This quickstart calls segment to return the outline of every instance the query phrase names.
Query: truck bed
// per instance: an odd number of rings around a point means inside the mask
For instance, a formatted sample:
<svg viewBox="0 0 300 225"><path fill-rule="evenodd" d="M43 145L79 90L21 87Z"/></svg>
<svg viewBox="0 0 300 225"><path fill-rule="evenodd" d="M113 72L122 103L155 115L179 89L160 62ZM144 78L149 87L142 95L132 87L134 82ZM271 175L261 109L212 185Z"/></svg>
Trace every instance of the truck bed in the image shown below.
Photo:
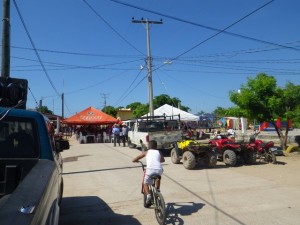
<svg viewBox="0 0 300 225"><path fill-rule="evenodd" d="M50 215L58 212L51 212L51 210L55 209L54 205L59 203L58 202L57 196L51 196L51 189L57 188L58 172L55 163L49 160L23 160L20 162L16 160L0 159L1 166L6 169L1 171L4 176L8 176L9 180L2 180L1 186L3 191L7 191L6 196L2 191L2 197L0 200L0 211L1 225L35 224L45 224L50 217L46 219L44 215ZM49 205L38 205L41 203L46 203ZM14 186L19 182L19 183L14 191ZM10 187L7 189L4 187Z"/></svg>
<svg viewBox="0 0 300 225"><path fill-rule="evenodd" d="M18 185L36 164L38 161L38 159L14 159L0 158L0 199L4 196L13 192Z"/></svg>

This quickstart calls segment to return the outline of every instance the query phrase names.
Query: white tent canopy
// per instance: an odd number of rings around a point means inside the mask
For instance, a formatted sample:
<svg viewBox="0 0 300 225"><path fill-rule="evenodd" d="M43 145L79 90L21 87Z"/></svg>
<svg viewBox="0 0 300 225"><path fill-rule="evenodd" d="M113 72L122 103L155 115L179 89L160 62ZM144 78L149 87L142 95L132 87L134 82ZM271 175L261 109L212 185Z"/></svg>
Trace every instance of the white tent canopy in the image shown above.
<svg viewBox="0 0 300 225"><path fill-rule="evenodd" d="M179 119L178 116L179 114L180 116L180 120L183 121L199 121L199 117L195 115L184 111L179 109L179 108L174 107L167 104L164 105L154 110L154 116L164 116L162 115L169 116L173 116L173 119ZM149 113L145 115L143 116L148 116L151 114Z"/></svg>

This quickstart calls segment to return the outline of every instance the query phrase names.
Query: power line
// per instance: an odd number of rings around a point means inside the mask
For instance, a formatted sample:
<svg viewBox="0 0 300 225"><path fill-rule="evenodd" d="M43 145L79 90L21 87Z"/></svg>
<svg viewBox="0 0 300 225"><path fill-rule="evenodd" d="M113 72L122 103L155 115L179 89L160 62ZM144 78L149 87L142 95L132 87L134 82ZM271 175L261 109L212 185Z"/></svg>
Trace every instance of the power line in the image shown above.
<svg viewBox="0 0 300 225"><path fill-rule="evenodd" d="M30 41L35 53L42 68L47 78L53 89L56 93L59 97L60 95L59 93L47 72L45 67L37 50L36 49L35 45L27 28L24 20L21 14L17 4L15 0L13 0L15 6L18 14L21 20L23 26Z"/></svg>
<svg viewBox="0 0 300 225"><path fill-rule="evenodd" d="M117 68L113 67L111 68L105 66L114 66L118 65L131 63L139 61L143 59L138 59L136 60L132 60L128 61L118 62L100 65L84 66L68 64L57 63L53 62L45 62L44 60L44 64L47 63L49 64L48 67L51 65L53 67L60 67L57 69L47 69L50 70L63 70L82 69L97 69L102 70L106 69L115 70L128 70L124 68ZM36 62L37 60L28 59L20 57L12 57L12 58L29 61L33 61ZM30 66L25 66L28 67L34 67L37 65L32 65ZM39 70L34 70L37 71Z"/></svg>
<svg viewBox="0 0 300 225"><path fill-rule="evenodd" d="M85 2L86 4L100 19L112 30L126 43L135 50L143 55L146 55L143 53L134 46L127 40L115 29L97 12L90 4L88 4L86 0L83 0L84 4Z"/></svg>
<svg viewBox="0 0 300 225"><path fill-rule="evenodd" d="M38 48L34 50L36 50L42 52L56 53L72 55L87 56L96 57L100 57L117 58L131 58L142 57L139 55L118 55L110 54L112 55L102 54L86 53L78 52L62 51L56 50L42 49L38 49ZM11 48L26 50L33 50L35 49L25 47L15 46L11 46Z"/></svg>
<svg viewBox="0 0 300 225"><path fill-rule="evenodd" d="M141 69L134 79L129 86L121 96L116 102L114 105L116 106L116 105L121 103L136 87L134 89L130 90L130 89L137 79L141 73L142 71L142 69ZM144 77L143 80L145 79ZM139 83L141 83L140 81Z"/></svg>
<svg viewBox="0 0 300 225"><path fill-rule="evenodd" d="M224 33L233 36L249 40L266 44L275 46L289 49L297 51L300 51L300 49L284 45L278 44L268 41L262 40L255 38L226 31L225 30L232 26L232 25L231 25L224 29L219 29L193 22L187 20L172 16L161 13L151 10L140 7L127 3L116 0L110 0L110 1L127 6L158 15L175 20L181 22L189 24L218 32L217 34ZM240 21L259 10L263 8L274 1L275 0L271 0L265 4L255 10L254 11L233 24L233 25ZM212 35L215 36L217 36L216 35Z"/></svg>

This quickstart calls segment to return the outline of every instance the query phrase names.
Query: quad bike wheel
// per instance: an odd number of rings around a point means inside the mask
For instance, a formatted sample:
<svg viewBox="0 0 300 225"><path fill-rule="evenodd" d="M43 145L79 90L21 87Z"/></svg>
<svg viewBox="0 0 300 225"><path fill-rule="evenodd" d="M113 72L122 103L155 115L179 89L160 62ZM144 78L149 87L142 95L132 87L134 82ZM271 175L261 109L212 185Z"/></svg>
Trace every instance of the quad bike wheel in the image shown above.
<svg viewBox="0 0 300 225"><path fill-rule="evenodd" d="M213 151L207 151L205 154L203 161L206 166L210 168L212 168L216 166L217 162L217 154Z"/></svg>
<svg viewBox="0 0 300 225"><path fill-rule="evenodd" d="M249 165L254 164L256 163L256 152L253 150L246 150L244 153L243 157L246 164L251 164Z"/></svg>
<svg viewBox="0 0 300 225"><path fill-rule="evenodd" d="M181 150L177 148L179 147L175 146L171 151L171 159L172 163L177 164L181 163L180 162L180 156L179 151Z"/></svg>
<svg viewBox="0 0 300 225"><path fill-rule="evenodd" d="M190 169L189 170L194 168L196 164L196 160L194 154L192 152L188 151L187 151L183 153L183 165L186 169Z"/></svg>
<svg viewBox="0 0 300 225"><path fill-rule="evenodd" d="M275 154L272 152L271 153L267 153L265 157L267 157L265 159L267 163L277 164L275 163L277 162Z"/></svg>
<svg viewBox="0 0 300 225"><path fill-rule="evenodd" d="M228 149L227 151L226 149L223 155L223 162L228 166L235 166L237 162L237 157L235 152L231 150Z"/></svg>

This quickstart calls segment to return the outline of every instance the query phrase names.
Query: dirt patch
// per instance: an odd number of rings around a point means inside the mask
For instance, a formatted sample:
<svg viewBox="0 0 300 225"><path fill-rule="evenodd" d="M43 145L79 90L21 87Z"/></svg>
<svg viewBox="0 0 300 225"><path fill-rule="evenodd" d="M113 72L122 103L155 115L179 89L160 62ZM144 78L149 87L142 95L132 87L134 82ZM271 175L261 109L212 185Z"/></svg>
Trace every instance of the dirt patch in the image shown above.
<svg viewBox="0 0 300 225"><path fill-rule="evenodd" d="M285 156L277 156L277 164L269 164L261 162L257 162L255 165L244 165L237 167L230 168L236 172L251 176L263 178L275 183L276 185L292 187L293 186L298 188L300 185L300 178L299 174L300 168L300 153L292 153L288 154L285 154Z"/></svg>

